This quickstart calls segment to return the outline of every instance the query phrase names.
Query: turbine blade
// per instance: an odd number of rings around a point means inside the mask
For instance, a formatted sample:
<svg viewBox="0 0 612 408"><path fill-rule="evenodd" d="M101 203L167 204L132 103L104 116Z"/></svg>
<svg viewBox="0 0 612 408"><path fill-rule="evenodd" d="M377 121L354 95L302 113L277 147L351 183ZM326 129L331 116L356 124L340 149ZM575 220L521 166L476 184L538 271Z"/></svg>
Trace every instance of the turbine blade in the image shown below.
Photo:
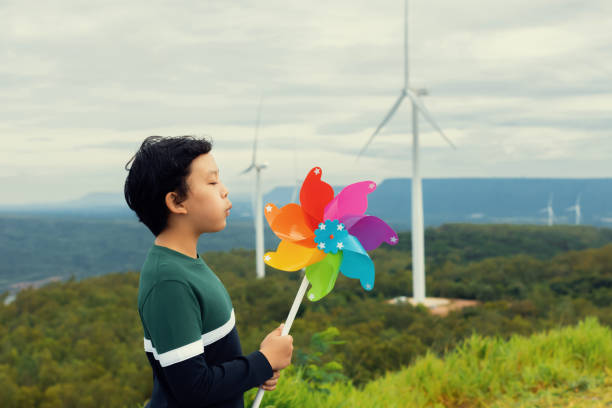
<svg viewBox="0 0 612 408"><path fill-rule="evenodd" d="M255 164L253 162L249 167L242 171L240 174L244 174L248 173L253 169L255 168Z"/></svg>
<svg viewBox="0 0 612 408"><path fill-rule="evenodd" d="M423 103L417 95L412 91L408 89L407 94L421 112L425 118L440 134L452 148L457 149L454 143L447 137L439 126L435 121Z"/></svg>
<svg viewBox="0 0 612 408"><path fill-rule="evenodd" d="M402 89L400 95L391 108L387 114L377 128L370 137L359 153L357 159L359 159L364 152L375 137L382 129L393 116L401 104L406 95L405 89Z"/></svg>
<svg viewBox="0 0 612 408"><path fill-rule="evenodd" d="M261 112L263 95L260 99L257 111L255 130L253 149L252 160L252 165L255 165L256 161L257 144L258 140L258 129L259 131Z"/></svg>

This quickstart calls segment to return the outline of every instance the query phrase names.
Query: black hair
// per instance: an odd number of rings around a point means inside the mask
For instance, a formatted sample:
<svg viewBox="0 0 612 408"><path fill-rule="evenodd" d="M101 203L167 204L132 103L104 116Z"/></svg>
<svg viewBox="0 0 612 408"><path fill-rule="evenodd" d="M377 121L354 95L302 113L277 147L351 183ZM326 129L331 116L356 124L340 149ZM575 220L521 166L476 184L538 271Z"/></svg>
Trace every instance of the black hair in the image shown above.
<svg viewBox="0 0 612 408"><path fill-rule="evenodd" d="M166 137L157 136L150 136L145 139L137 152L128 162L125 167L129 172L124 185L124 193L127 204L137 215L140 221L148 227L156 237L167 227L169 210L165 202L165 196L170 192L176 192L178 204L186 199L189 189L186 180L190 173L190 167L193 160L200 155L208 153L212 148L212 143L204 138L199 139L192 136Z"/></svg>

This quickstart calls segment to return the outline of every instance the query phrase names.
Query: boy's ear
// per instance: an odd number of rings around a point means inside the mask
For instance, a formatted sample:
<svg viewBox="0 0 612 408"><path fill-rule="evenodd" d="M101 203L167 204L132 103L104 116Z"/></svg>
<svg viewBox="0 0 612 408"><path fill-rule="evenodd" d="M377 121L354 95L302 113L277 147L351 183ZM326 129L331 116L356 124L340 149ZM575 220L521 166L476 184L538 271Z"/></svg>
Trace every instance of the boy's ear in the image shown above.
<svg viewBox="0 0 612 408"><path fill-rule="evenodd" d="M187 210L182 202L178 203L178 195L174 192L170 192L166 194L165 199L166 206L167 206L171 213L180 214L187 214Z"/></svg>

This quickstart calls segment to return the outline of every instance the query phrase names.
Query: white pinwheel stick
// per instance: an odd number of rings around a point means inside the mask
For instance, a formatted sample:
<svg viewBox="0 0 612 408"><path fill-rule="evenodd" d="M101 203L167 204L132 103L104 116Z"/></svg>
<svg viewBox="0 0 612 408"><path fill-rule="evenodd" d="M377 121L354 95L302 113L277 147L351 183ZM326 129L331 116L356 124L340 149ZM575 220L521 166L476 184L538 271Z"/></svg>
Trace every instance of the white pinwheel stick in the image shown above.
<svg viewBox="0 0 612 408"><path fill-rule="evenodd" d="M301 303L308 287L309 282L305 273L295 298L288 315L281 333L282 336L287 335L289 332ZM258 408L265 392L261 386L257 393L251 408Z"/></svg>

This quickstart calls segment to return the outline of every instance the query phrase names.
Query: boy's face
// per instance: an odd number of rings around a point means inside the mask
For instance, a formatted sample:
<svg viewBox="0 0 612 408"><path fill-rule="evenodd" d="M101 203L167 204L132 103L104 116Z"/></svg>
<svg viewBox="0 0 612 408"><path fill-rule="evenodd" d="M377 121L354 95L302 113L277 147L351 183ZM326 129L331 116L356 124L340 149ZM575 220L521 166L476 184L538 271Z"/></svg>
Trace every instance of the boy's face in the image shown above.
<svg viewBox="0 0 612 408"><path fill-rule="evenodd" d="M219 178L219 170L215 160L211 153L200 155L193 160L190 167L191 171L186 181L189 188L187 195L187 199L182 203L187 210L187 216L191 225L193 226L197 233L216 232L225 228L226 224L226 219L232 206L231 202L228 198L228 191Z"/></svg>

